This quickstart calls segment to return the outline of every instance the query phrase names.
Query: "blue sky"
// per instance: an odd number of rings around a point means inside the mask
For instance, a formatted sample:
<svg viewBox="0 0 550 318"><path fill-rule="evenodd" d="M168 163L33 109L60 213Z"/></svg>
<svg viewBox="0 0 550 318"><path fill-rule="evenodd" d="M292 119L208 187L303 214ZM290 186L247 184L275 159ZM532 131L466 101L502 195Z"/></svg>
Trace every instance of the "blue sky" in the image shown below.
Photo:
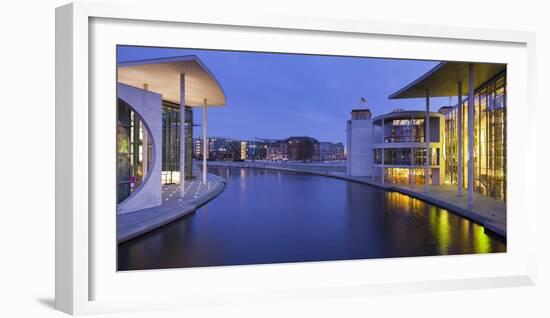
<svg viewBox="0 0 550 318"><path fill-rule="evenodd" d="M345 143L346 137L345 128L351 109L359 107L360 97L367 99L366 108L370 108L374 116L389 112L397 108L422 110L424 106L424 99L388 100L388 95L403 87L435 66L439 62L407 60L307 55L220 51L120 46L118 50L118 62L193 54L199 57L215 76L223 87L227 98L227 107L208 109L208 135L252 140L256 137L261 138L285 138L291 136L310 136L322 141L341 142ZM436 110L441 106L449 104L449 98L435 98L431 100L431 109ZM194 112L195 123L202 123L202 109L196 108ZM197 127L193 135L199 136L202 130Z"/></svg>

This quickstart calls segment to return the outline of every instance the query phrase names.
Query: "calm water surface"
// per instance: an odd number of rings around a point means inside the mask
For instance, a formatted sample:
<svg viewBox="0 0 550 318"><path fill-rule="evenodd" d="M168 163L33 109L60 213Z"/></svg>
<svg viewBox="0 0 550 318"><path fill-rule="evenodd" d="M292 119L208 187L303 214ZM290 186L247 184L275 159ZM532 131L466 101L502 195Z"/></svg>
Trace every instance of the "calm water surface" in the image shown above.
<svg viewBox="0 0 550 318"><path fill-rule="evenodd" d="M485 233L483 227L440 208L398 193L388 192L371 186L330 178L305 174L254 169L224 168L210 168L209 172L220 175L227 180L227 186L219 196L195 213L140 237L119 245L118 254L118 268L123 270L273 263L375 258L478 253L506 252L506 243L502 239Z"/></svg>

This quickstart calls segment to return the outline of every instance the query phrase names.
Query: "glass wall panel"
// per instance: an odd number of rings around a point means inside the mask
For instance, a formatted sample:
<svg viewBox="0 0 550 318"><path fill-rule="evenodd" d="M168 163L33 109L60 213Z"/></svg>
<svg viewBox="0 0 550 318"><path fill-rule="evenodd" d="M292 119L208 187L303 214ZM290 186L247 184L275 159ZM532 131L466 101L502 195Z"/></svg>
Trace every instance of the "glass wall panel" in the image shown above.
<svg viewBox="0 0 550 318"><path fill-rule="evenodd" d="M411 148L392 148L390 149L385 149L384 154L384 164L389 165L411 165Z"/></svg>
<svg viewBox="0 0 550 318"><path fill-rule="evenodd" d="M425 169L421 168L384 168L385 180L387 183L402 184L408 184L421 185L425 184ZM430 185L432 181L431 177L431 169L430 172Z"/></svg>
<svg viewBox="0 0 550 318"><path fill-rule="evenodd" d="M494 198L499 200L506 201L506 74L504 73L476 89L474 99L474 165L474 191ZM446 170L446 182L457 184L458 162L458 142L458 112L456 106L452 111L446 114L445 140ZM468 102L464 98L463 106L463 164L462 168L464 189L468 187Z"/></svg>
<svg viewBox="0 0 550 318"><path fill-rule="evenodd" d="M377 164L381 164L382 162L382 149L375 149L374 152L374 163Z"/></svg>
<svg viewBox="0 0 550 318"><path fill-rule="evenodd" d="M446 162L445 169L445 183L456 183L457 179L458 169L457 170L458 162L458 149L457 126L456 127L457 120L457 113L456 109L445 114L444 153Z"/></svg>
<svg viewBox="0 0 550 318"><path fill-rule="evenodd" d="M426 162L426 149L424 148L414 148L413 153L414 151L414 166L425 166ZM440 162L440 149L438 148L430 148L430 166L438 166Z"/></svg>
<svg viewBox="0 0 550 318"><path fill-rule="evenodd" d="M413 168L415 169L411 169L411 173L412 183L416 185L421 185L425 184L425 169L419 168Z"/></svg>
<svg viewBox="0 0 550 318"><path fill-rule="evenodd" d="M386 168L385 171L385 178L386 182L390 183L401 184L408 184L410 179L410 169L406 168Z"/></svg>
<svg viewBox="0 0 550 318"><path fill-rule="evenodd" d="M179 105L163 101L163 107L162 120L163 126L162 149L163 153L162 174L162 184L178 184L180 176L180 109ZM193 142L193 113L191 108L186 106L185 109L186 113L185 120L185 165L184 170L186 179L192 178Z"/></svg>
<svg viewBox="0 0 550 318"><path fill-rule="evenodd" d="M151 166L152 156L152 142L141 118L133 111L129 105L118 98L117 107L117 203L121 202L130 196L141 184L145 178Z"/></svg>
<svg viewBox="0 0 550 318"><path fill-rule="evenodd" d="M399 119L385 120L384 127L385 134L384 135L384 140L386 143L395 142L424 142L425 131L424 126L424 119Z"/></svg>

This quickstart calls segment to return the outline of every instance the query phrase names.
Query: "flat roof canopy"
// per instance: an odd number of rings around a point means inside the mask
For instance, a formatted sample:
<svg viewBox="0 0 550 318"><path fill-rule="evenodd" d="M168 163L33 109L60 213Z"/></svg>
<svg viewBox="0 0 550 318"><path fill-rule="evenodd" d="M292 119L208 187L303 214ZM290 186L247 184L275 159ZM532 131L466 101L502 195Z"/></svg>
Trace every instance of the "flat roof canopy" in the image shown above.
<svg viewBox="0 0 550 318"><path fill-rule="evenodd" d="M223 89L215 77L201 61L199 58L193 55L184 56L156 59L152 59L119 63L117 68L118 82L139 88L143 88L146 83L148 90L162 95L163 99L176 104L180 104L180 74L185 73L185 106L200 107L204 106L204 99L207 99L208 107L213 106L225 106L226 102L226 98Z"/></svg>
<svg viewBox="0 0 550 318"><path fill-rule="evenodd" d="M457 82L462 80L462 92L466 96L469 88L468 77L468 64L471 62L442 62L422 76L398 91L390 95L388 99L420 98L426 95L425 91L428 87L430 97L440 97L457 96L458 87ZM488 63L474 63L474 90L506 69L506 64Z"/></svg>

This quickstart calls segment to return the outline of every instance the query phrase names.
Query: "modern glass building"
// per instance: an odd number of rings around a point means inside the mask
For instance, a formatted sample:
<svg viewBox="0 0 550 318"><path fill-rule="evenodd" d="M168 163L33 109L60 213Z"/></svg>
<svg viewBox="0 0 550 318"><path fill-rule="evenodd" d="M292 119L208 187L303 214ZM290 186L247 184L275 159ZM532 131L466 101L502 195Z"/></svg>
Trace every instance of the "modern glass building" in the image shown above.
<svg viewBox="0 0 550 318"><path fill-rule="evenodd" d="M473 164L474 191L506 202L506 73L502 72L477 88L474 93L474 108L473 113L474 117ZM458 167L458 115L460 106L464 115L468 112L468 99L463 99L461 105L456 105L449 110L440 111L446 116L445 139L445 155L448 159L446 165L446 183L458 184L458 169L461 169L464 177L462 181L462 187L468 188L468 134L468 117L464 116L462 123L462 150L462 166Z"/></svg>
<svg viewBox="0 0 550 318"><path fill-rule="evenodd" d="M396 110L390 113L373 118L373 133L372 140L374 155L374 176L380 178L382 182L405 184L425 184L427 179L430 184L442 184L445 174L444 157L441 156L443 140L444 116L436 112L431 112L429 116L430 120L429 131L429 161L428 178L426 178L426 140L427 136L426 129L426 113L421 111L412 111Z"/></svg>
<svg viewBox="0 0 550 318"><path fill-rule="evenodd" d="M117 69L117 191L118 213L120 214L162 205L162 191L164 185L174 184L178 196L183 197L185 193L184 181L193 176L192 166L193 158L193 107L200 107L203 111L202 132L203 138L207 139L207 108L225 106L226 101L224 92L215 77L195 55L175 57L143 60L119 63ZM202 184L207 184L207 156L202 161ZM208 153L207 145L203 144L202 153Z"/></svg>
<svg viewBox="0 0 550 318"><path fill-rule="evenodd" d="M463 189L468 189L468 205L472 206L474 192L502 201L506 201L506 110L507 106L506 97L506 65L493 63L447 62L442 62L422 76L390 96L389 99L418 98L426 99L426 108L429 109L429 102L431 97L444 97L457 96L458 103L454 106L441 108L440 112L445 116L445 120L443 152L445 160L445 183L457 185L457 195L462 195Z"/></svg>

